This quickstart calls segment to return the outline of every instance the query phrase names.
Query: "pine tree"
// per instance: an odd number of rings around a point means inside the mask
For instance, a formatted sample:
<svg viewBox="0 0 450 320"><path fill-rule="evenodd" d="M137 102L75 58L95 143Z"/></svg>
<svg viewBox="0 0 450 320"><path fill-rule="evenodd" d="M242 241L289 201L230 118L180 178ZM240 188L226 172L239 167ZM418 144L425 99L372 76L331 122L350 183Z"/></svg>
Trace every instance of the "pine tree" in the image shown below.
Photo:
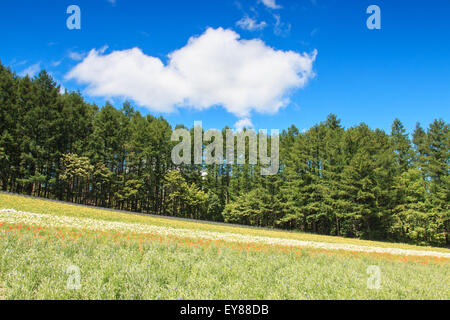
<svg viewBox="0 0 450 320"><path fill-rule="evenodd" d="M398 167L398 173L400 174L407 171L410 168L412 160L412 154L411 143L405 129L403 125L399 119L395 119L392 125L391 136L392 145L394 150L396 160L396 164Z"/></svg>

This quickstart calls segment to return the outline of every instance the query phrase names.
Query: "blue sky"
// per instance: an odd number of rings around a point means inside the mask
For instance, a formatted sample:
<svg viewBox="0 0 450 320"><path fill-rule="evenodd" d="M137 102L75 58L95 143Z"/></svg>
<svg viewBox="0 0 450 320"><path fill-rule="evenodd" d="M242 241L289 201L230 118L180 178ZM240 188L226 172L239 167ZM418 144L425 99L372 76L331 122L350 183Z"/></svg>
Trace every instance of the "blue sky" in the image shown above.
<svg viewBox="0 0 450 320"><path fill-rule="evenodd" d="M32 74L43 67L68 90L81 90L87 99L100 105L108 99L120 108L122 101L120 97L109 97L91 94L86 90L87 85L65 77L73 68L83 62L90 50L97 49L100 56L138 47L145 56L157 58L164 64L168 63L168 54L186 46L189 38L202 36L208 28L234 31L243 39L260 39L268 49L310 54L317 50L317 56L312 65L315 76L308 79L303 88L286 88L285 95L291 101L273 114L260 113L256 108L245 115L234 113L219 104L199 111L195 106L175 108L173 112L158 112L143 106L137 108L144 114L162 115L174 125L180 123L192 127L194 120L202 120L205 128L222 128L227 125L231 127L239 120L249 119L256 128L288 128L292 123L302 130L324 120L328 113L335 113L341 118L344 126L349 127L364 122L373 128L389 129L394 118L400 118L408 130L412 130L417 120L426 126L436 118L450 119L450 2L446 0L433 0L428 2L399 0L394 1L288 0L245 0L148 1L130 0L15 1L3 0L0 5L1 61L20 74ZM71 3L81 7L81 30L68 30L66 26L66 9ZM367 15L366 8L373 3L381 8L381 30L369 30L366 26ZM254 21L253 30L248 30L237 23L246 17Z"/></svg>

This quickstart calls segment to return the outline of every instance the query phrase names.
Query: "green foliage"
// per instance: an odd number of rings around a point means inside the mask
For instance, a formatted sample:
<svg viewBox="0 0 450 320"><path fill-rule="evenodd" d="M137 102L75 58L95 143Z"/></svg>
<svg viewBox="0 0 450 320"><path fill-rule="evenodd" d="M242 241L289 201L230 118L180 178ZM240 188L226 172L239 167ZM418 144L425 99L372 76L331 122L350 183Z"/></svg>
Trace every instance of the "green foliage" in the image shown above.
<svg viewBox="0 0 450 320"><path fill-rule="evenodd" d="M264 188L257 188L241 196L235 201L228 204L223 213L225 223L226 222L251 225L256 226L272 226L281 214L281 206L278 200L273 196Z"/></svg>
<svg viewBox="0 0 450 320"><path fill-rule="evenodd" d="M205 211L208 201L208 195L197 187L194 182L189 185L178 170L171 170L165 177L165 185L168 195L167 205L172 216L181 216L199 219L204 218L201 213Z"/></svg>
<svg viewBox="0 0 450 320"><path fill-rule="evenodd" d="M33 78L16 76L12 71L0 64L0 185L2 190L99 206L148 213L298 230L322 234L449 246L450 218L450 125L443 120L436 120L425 130L418 124L411 139L399 119L394 120L390 135L379 129L373 130L364 124L344 129L336 115L329 115L325 121L301 133L294 125L282 132L280 139L280 172L274 176L260 176L260 165L215 164L209 165L175 166L170 159L174 144L171 140L172 128L165 119L142 115L126 101L120 110L107 103L101 108L87 103L78 92L60 93L60 89L48 73L43 71Z"/></svg>

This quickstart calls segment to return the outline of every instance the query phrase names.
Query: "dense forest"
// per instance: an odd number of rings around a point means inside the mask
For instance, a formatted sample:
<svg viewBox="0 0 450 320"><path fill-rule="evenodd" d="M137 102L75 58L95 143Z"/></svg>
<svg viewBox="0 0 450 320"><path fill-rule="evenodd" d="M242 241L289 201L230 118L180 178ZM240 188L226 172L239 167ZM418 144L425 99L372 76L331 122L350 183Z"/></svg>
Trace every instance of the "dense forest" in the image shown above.
<svg viewBox="0 0 450 320"><path fill-rule="evenodd" d="M176 143L171 141L172 127L165 119L142 114L134 109L127 101L120 111L108 103L101 107L86 102L79 92L62 92L50 75L44 71L32 79L18 76L10 69L0 64L0 188L6 191L105 207L155 214L287 229L330 235L405 242L427 245L449 246L450 216L450 125L441 119L437 119L426 128L417 125L411 137L398 118L393 121L391 132L370 128L364 123L344 129L336 115L330 115L321 123L302 133L293 125L280 133L280 169L278 175L262 176L257 165L218 164L210 165L173 165L170 152Z"/></svg>

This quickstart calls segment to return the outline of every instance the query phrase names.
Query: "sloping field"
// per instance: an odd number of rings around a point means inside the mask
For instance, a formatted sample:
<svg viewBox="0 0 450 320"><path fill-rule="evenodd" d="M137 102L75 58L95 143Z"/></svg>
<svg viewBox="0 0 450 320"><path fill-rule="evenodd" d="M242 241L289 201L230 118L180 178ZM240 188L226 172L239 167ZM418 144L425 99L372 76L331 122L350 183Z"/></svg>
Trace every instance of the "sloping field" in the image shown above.
<svg viewBox="0 0 450 320"><path fill-rule="evenodd" d="M341 244L387 248L410 249L412 250L441 252L450 254L450 249L443 248L427 247L404 244L361 240L338 237L327 236L296 232L281 231L225 224L207 223L184 219L171 218L156 216L149 216L134 214L130 214L104 209L69 204L14 195L0 193L0 209L13 209L19 211L46 214L50 214L54 216L63 216L94 219L104 221L133 223L143 225L159 226L172 228L214 232L243 234L249 236L257 236L288 239L304 241L309 241Z"/></svg>
<svg viewBox="0 0 450 320"><path fill-rule="evenodd" d="M394 244L234 226L136 215L72 205L5 194L0 194L0 297L6 299L392 299L450 299L450 249L421 247L402 244Z"/></svg>
<svg viewBox="0 0 450 320"><path fill-rule="evenodd" d="M450 258L450 253L412 249L392 248L350 244L312 241L304 241L286 238L280 238L259 236L225 232L213 232L200 230L176 228L135 223L117 222L86 218L79 218L67 216L56 216L49 214L38 214L34 213L17 211L13 209L0 209L0 221L10 224L44 225L56 228L68 228L85 230L126 232L130 232L140 234L150 234L165 237L175 236L181 238L190 238L214 241L213 240L236 243L275 245L285 247L294 248L317 248L327 250L340 250L358 252L362 252L383 253L396 255L419 256Z"/></svg>

